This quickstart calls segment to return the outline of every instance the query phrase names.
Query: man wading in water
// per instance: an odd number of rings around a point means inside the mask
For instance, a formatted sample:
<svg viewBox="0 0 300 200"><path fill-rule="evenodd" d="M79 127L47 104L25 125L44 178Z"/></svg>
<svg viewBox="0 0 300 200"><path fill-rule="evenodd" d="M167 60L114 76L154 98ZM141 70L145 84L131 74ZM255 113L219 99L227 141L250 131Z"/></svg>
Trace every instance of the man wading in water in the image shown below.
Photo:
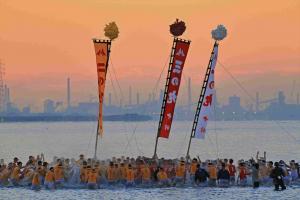
<svg viewBox="0 0 300 200"><path fill-rule="evenodd" d="M279 167L279 163L277 162L275 162L275 167L272 171L270 177L273 178L273 181L275 188L276 191L279 191L279 185L281 188L281 190L285 190L286 188L285 184L284 186L283 177L285 176L284 173L283 169Z"/></svg>
<svg viewBox="0 0 300 200"><path fill-rule="evenodd" d="M253 188L258 188L260 184L259 179L259 165L258 163L254 163L252 169L252 176Z"/></svg>

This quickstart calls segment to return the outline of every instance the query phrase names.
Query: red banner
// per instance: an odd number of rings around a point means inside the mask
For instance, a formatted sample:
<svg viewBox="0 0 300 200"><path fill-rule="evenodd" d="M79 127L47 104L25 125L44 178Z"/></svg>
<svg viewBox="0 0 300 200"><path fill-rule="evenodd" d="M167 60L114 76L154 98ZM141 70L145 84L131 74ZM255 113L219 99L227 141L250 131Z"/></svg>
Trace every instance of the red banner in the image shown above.
<svg viewBox="0 0 300 200"><path fill-rule="evenodd" d="M174 111L179 90L181 80L182 72L189 47L190 43L189 41L185 41L177 40L176 42L174 54L169 81L166 98L165 108L164 111L161 126L159 132L159 137L168 138L169 136L170 130L171 128Z"/></svg>

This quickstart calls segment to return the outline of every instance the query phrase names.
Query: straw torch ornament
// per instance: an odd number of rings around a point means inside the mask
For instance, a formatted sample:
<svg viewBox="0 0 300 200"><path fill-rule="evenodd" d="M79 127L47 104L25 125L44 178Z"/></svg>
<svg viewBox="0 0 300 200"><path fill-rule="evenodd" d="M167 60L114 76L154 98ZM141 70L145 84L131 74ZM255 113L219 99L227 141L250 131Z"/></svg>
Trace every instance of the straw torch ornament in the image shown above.
<svg viewBox="0 0 300 200"><path fill-rule="evenodd" d="M104 29L105 35L107 37L111 40L113 40L117 38L118 38L119 32L118 28L115 22L110 22L110 23L106 25Z"/></svg>
<svg viewBox="0 0 300 200"><path fill-rule="evenodd" d="M227 35L227 30L225 26L223 25L219 25L216 27L217 28L211 31L212 38L216 41L220 41L224 39Z"/></svg>
<svg viewBox="0 0 300 200"><path fill-rule="evenodd" d="M111 22L105 26L104 31L104 35L109 38L109 40L97 39L93 39L96 57L97 72L98 78L98 86L99 102L99 106L98 123L96 135L96 140L94 156L96 158L97 149L98 141L98 135L102 136L103 134L103 103L105 87L106 75L108 68L109 64L109 60L111 48L111 42L117 38L119 34L119 31L117 26L115 22Z"/></svg>
<svg viewBox="0 0 300 200"><path fill-rule="evenodd" d="M180 21L179 19L175 19L177 20L172 24L170 26L170 33L175 37L181 36L185 31L186 30L186 26L184 21Z"/></svg>

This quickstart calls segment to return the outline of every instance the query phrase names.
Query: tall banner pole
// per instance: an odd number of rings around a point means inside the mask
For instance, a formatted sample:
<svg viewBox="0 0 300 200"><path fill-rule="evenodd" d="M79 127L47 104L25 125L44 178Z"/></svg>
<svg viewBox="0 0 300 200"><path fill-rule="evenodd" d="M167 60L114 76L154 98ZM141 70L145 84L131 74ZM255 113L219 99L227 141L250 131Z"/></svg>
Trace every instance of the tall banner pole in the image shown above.
<svg viewBox="0 0 300 200"><path fill-rule="evenodd" d="M184 40L177 37L182 35L186 29L185 23L177 19L174 23L170 25L170 33L174 36L171 52L168 73L165 86L164 93L159 122L158 129L156 137L154 152L153 158L157 158L157 154L158 138L160 137L164 138L168 138L170 133L176 102L178 95L181 80L182 72L187 55L189 49L190 41L188 40Z"/></svg>
<svg viewBox="0 0 300 200"><path fill-rule="evenodd" d="M105 83L107 71L109 63L110 52L111 44L111 40L107 40L93 39L93 41L95 48L96 60L97 66L98 84L99 104L99 109L97 127L94 156L95 160L97 157L97 153L98 145L99 135L102 136L103 134L103 103L105 87Z"/></svg>
<svg viewBox="0 0 300 200"><path fill-rule="evenodd" d="M97 128L96 137L95 144L94 155L94 159L97 159L97 151L98 145L99 131L99 120L97 123Z"/></svg>
<svg viewBox="0 0 300 200"><path fill-rule="evenodd" d="M160 137L168 139L170 134L176 103L179 91L182 74L190 43L190 41L181 39L179 38L175 38L173 43L170 60L168 74L166 81L163 101L161 111L160 118L156 140L154 155L154 157L157 157L157 153L158 139Z"/></svg>
<svg viewBox="0 0 300 200"><path fill-rule="evenodd" d="M218 45L217 41L215 41L214 46L212 50L210 58L206 72L201 90L199 98L195 115L193 123L192 129L189 140L186 156L186 158L188 161L190 157L189 155L191 143L192 139L194 136L198 121L199 117L199 116L203 102L204 99L208 81L211 74L211 67L214 56L215 51L214 51L215 49Z"/></svg>
<svg viewBox="0 0 300 200"><path fill-rule="evenodd" d="M201 139L204 139L206 133L206 129L209 118L212 110L212 106L216 99L214 74L218 56L218 49L219 41L223 40L227 35L227 29L222 25L218 25L216 29L211 32L212 37L215 41L206 72L201 91L199 99L192 128L191 134L189 140L186 157L187 161L188 161L190 157L189 153L190 153L191 142L193 137Z"/></svg>
<svg viewBox="0 0 300 200"><path fill-rule="evenodd" d="M99 111L97 128L95 146L94 158L96 159L97 158L97 154L98 142L99 134L102 138L103 134L103 103L105 87L106 76L108 68L111 47L111 43L114 39L118 38L119 32L118 26L115 22L111 22L107 24L106 24L104 28L104 35L110 40L107 40L93 39L95 50L97 67L98 83L99 105Z"/></svg>
<svg viewBox="0 0 300 200"><path fill-rule="evenodd" d="M174 37L172 46L171 51L169 63L168 72L165 86L163 100L160 115L159 123L156 137L154 153L153 158L157 158L157 148L159 136L161 128L163 117L165 110L166 103L167 97L167 93L170 77L173 61L175 48L176 48L177 39L178 38Z"/></svg>

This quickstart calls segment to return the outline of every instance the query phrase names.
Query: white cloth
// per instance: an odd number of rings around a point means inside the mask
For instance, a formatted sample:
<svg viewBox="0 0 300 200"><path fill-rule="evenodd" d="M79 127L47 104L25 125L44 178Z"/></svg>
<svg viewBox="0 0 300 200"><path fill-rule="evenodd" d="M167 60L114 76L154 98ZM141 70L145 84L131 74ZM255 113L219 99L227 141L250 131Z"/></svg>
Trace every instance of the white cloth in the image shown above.
<svg viewBox="0 0 300 200"><path fill-rule="evenodd" d="M203 139L205 138L207 122L210 118L213 107L215 100L216 96L215 98L214 79L215 67L217 62L218 52L218 47L216 44L214 47L214 53L212 57L211 69L204 97L199 115L199 117L195 132L195 138Z"/></svg>

